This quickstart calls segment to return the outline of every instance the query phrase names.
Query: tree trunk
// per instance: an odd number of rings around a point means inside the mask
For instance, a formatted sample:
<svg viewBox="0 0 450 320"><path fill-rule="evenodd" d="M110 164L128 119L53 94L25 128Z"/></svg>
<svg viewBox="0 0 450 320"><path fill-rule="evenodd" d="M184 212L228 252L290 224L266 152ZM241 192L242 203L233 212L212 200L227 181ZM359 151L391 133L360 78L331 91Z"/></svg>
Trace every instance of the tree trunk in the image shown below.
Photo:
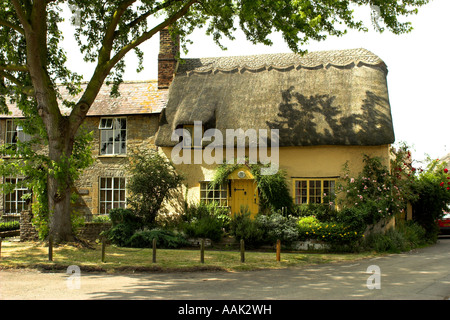
<svg viewBox="0 0 450 320"><path fill-rule="evenodd" d="M63 172L63 175L60 174L56 176L49 172L47 184L48 190L49 221L50 233L55 241L62 242L73 241L74 237L72 229L71 216L72 211L70 202L72 189L72 181L67 171L69 168L66 159L72 155L73 147L73 137L70 137L68 131L61 128L60 132L61 134L57 136L49 137L49 154L50 160L58 166L59 172Z"/></svg>
<svg viewBox="0 0 450 320"><path fill-rule="evenodd" d="M71 221L71 209L70 202L71 190L63 185L56 179L52 176L48 176L48 192L49 196L48 198L50 225L50 234L56 242L65 242L74 240ZM59 189L63 186L62 190Z"/></svg>

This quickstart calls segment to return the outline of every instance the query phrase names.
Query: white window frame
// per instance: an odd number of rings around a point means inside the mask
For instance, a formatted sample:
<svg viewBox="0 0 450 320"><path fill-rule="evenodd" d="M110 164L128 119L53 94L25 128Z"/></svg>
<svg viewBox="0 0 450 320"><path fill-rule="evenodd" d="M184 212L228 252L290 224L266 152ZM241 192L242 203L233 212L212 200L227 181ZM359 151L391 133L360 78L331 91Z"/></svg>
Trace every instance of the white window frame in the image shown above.
<svg viewBox="0 0 450 320"><path fill-rule="evenodd" d="M17 124L16 125L16 120L12 119L8 119L7 121L6 119L5 136L5 142L7 145L11 145L15 146L17 145L17 141L20 141L25 142L30 140L31 136L23 132L23 127Z"/></svg>
<svg viewBox="0 0 450 320"><path fill-rule="evenodd" d="M13 191L9 193L4 193L4 215L20 215L22 211L26 209L27 199L23 199L23 196L31 192L27 187L19 186L21 187L15 187ZM21 177L4 177L4 183L9 183L13 184L17 186L25 178ZM7 210L7 207L15 209L13 210ZM6 181L10 179L12 181ZM11 198L15 198L12 201Z"/></svg>
<svg viewBox="0 0 450 320"><path fill-rule="evenodd" d="M228 207L228 184L226 183L217 186L214 189L210 187L210 181L201 181L200 184L200 201L207 204L217 202L219 207Z"/></svg>
<svg viewBox="0 0 450 320"><path fill-rule="evenodd" d="M99 155L123 155L127 154L128 127L127 118L125 117L102 117L99 122L100 142ZM120 128L116 128L117 120L125 121L125 129ZM120 137L118 149L116 146L116 142L115 140L116 136ZM122 132L125 132L125 139L123 142L121 138ZM125 146L123 151L121 145L124 142ZM106 141L112 138L112 142ZM103 149L104 145L106 146L104 152ZM109 147L109 146L111 146L111 151Z"/></svg>
<svg viewBox="0 0 450 320"><path fill-rule="evenodd" d="M126 208L126 177L99 177L99 208L99 214L107 214L111 209L116 208ZM121 194L123 194L123 199L121 199ZM102 204L105 206L102 209ZM102 182L104 178L104 185ZM118 192L118 195L115 193ZM110 183L107 182L110 181Z"/></svg>

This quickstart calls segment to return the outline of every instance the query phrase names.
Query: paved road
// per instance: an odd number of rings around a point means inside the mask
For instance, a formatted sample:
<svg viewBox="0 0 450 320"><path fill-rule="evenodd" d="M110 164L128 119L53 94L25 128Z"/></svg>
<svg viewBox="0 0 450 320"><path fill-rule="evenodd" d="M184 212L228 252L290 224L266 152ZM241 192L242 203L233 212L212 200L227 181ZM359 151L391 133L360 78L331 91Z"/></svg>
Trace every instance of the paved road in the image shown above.
<svg viewBox="0 0 450 320"><path fill-rule="evenodd" d="M434 246L402 254L390 255L373 259L360 260L353 263L330 264L280 270L245 272L232 272L129 274L108 275L104 274L82 273L79 278L62 273L42 273L27 270L0 271L0 299L67 299L179 299L196 300L215 299L219 300L240 299L318 299L322 300L333 299L362 299L366 300L391 299L438 300L447 299L450 295L450 238L442 238ZM369 290L368 285L374 288Z"/></svg>

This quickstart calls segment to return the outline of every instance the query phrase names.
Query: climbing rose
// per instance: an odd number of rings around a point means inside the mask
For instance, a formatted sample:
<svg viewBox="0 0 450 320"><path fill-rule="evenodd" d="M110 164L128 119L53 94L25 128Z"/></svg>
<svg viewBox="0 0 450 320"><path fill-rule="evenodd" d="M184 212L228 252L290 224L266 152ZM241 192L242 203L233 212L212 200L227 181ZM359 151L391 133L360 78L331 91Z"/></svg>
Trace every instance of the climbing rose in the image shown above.
<svg viewBox="0 0 450 320"><path fill-rule="evenodd" d="M442 182L441 181L440 186L444 186L444 182Z"/></svg>
<svg viewBox="0 0 450 320"><path fill-rule="evenodd" d="M446 167L444 170L445 173L448 173L448 169Z"/></svg>

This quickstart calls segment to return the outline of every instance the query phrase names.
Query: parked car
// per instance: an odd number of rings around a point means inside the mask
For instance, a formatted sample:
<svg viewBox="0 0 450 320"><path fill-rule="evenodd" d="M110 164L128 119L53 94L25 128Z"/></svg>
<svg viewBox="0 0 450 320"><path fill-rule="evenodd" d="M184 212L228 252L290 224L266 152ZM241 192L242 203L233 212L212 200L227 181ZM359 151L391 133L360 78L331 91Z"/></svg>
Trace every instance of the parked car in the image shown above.
<svg viewBox="0 0 450 320"><path fill-rule="evenodd" d="M445 214L444 214L443 218L438 220L438 222L440 230L440 234L450 234L450 212L449 212Z"/></svg>

